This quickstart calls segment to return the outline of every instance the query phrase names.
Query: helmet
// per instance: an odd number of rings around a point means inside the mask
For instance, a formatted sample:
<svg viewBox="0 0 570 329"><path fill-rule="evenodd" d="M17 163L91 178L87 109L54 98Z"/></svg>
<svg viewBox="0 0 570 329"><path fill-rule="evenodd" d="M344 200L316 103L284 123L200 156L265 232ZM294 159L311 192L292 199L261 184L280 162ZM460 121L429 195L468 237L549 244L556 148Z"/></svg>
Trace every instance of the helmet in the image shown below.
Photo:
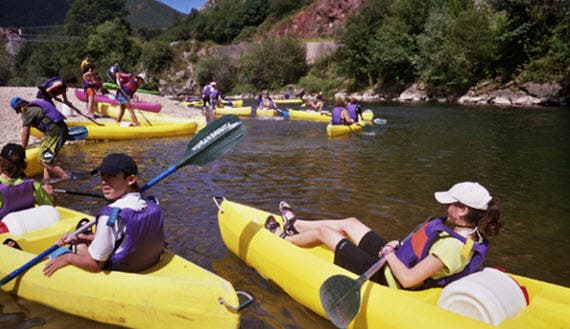
<svg viewBox="0 0 570 329"><path fill-rule="evenodd" d="M214 81L212 82L211 83L212 86L216 86L216 82Z"/></svg>
<svg viewBox="0 0 570 329"><path fill-rule="evenodd" d="M13 97L10 101L10 104L13 109L17 111L18 111L18 109L22 104L25 101L21 98L16 96L17 97Z"/></svg>

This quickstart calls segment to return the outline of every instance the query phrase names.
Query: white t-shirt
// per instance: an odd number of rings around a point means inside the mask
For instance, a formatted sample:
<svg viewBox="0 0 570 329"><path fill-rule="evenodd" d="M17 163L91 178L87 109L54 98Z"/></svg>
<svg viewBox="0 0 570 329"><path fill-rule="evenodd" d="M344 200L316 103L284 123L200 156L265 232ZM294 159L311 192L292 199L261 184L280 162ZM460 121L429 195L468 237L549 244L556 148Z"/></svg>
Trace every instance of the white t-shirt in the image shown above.
<svg viewBox="0 0 570 329"><path fill-rule="evenodd" d="M98 261L107 261L113 252L116 242L122 238L125 230L125 225L122 220L118 219L113 226L108 226L107 223L109 216L103 215L98 218L96 234L88 249L88 251L92 258ZM146 206L146 201L142 199L141 193L135 192L126 194L108 206L122 209L127 208L137 211L144 209ZM118 252L122 246L119 246Z"/></svg>

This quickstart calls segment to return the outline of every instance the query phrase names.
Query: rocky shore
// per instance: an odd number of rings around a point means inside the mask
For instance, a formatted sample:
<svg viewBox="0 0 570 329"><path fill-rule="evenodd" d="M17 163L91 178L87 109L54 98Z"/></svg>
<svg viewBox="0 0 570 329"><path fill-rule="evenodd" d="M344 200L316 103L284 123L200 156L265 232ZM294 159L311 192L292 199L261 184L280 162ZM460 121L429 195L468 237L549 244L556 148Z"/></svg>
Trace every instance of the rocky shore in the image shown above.
<svg viewBox="0 0 570 329"><path fill-rule="evenodd" d="M9 142L17 143L21 143L21 133L22 119L10 106L10 98L17 96L29 101L34 99L37 92L37 87L0 87L0 138L2 146ZM140 100L145 101L159 103L163 106L160 113L180 117L195 118L199 120L203 119L199 109L192 109L184 106L178 101L164 97L140 93L137 94ZM67 93L68 99L73 105L86 114L86 103L81 101L75 97L74 89L70 88ZM73 114L68 116L68 120L81 121L86 121L85 117ZM37 138L30 137L30 146L38 142ZM97 121L115 121L112 119L108 119L102 118ZM58 109L62 110L61 104L56 104ZM115 94L112 90L111 95Z"/></svg>

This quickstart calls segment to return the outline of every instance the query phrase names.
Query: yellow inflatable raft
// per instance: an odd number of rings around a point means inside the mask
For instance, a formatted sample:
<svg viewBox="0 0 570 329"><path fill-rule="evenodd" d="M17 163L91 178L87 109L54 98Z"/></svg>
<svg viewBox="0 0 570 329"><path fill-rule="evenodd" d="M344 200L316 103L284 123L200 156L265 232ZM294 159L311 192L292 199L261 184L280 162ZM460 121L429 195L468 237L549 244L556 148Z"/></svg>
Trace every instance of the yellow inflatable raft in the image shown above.
<svg viewBox="0 0 570 329"><path fill-rule="evenodd" d="M361 302L359 312L350 324L350 328L394 328L403 329L432 328L436 329L449 328L479 329L484 328L509 328L513 329L528 328L570 328L570 318L567 313L570 308L570 289L556 285L520 276L511 275L520 284L525 286L528 292L530 304L516 315L506 319L496 326L437 307L438 300L444 289L436 288L420 291L409 291L393 289L368 281L361 288ZM226 200L219 200L218 222L223 240L228 249L257 271L263 277L276 283L291 297L314 312L326 318L325 313L320 303L319 290L322 284L331 276L341 274L356 279L358 276L333 264L333 253L325 247L307 248L300 248L273 234L264 228L265 220L271 213ZM464 294L463 302L469 301L470 295ZM281 217L273 214L277 220Z"/></svg>

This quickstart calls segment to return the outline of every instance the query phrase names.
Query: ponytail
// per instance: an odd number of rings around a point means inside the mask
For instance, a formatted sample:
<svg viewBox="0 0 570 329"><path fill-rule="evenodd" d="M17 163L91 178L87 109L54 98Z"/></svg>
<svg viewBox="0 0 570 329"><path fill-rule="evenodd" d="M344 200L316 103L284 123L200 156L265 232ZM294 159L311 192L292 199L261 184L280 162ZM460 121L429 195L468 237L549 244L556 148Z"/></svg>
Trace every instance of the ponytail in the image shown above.
<svg viewBox="0 0 570 329"><path fill-rule="evenodd" d="M486 213L486 216L481 220L485 222L485 226L484 230L485 234L490 235L498 235L502 228L503 224L499 221L501 213L501 203L499 199L493 198L488 205L489 207Z"/></svg>
<svg viewBox="0 0 570 329"><path fill-rule="evenodd" d="M493 198L489 201L487 210L481 210L468 207L469 211L467 217L468 221L476 226L479 226L485 224L484 230L483 230L485 234L490 236L499 234L503 225L499 221L501 213L501 201L497 198Z"/></svg>

